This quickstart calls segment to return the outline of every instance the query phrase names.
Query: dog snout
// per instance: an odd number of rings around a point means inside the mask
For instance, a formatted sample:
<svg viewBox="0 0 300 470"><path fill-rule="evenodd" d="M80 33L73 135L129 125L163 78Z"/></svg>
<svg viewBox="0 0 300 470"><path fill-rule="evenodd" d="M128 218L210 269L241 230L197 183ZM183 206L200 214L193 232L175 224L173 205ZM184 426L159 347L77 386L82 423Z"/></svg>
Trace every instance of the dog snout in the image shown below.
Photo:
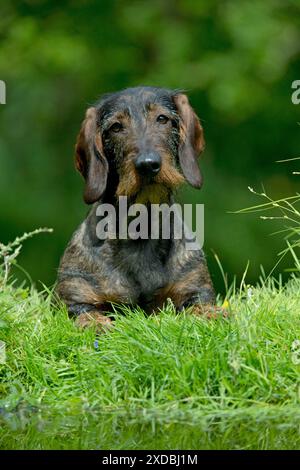
<svg viewBox="0 0 300 470"><path fill-rule="evenodd" d="M161 158L159 154L157 153L152 152L150 153L140 154L137 158L135 162L135 167L139 174L143 176L148 176L153 177L158 174L161 168Z"/></svg>

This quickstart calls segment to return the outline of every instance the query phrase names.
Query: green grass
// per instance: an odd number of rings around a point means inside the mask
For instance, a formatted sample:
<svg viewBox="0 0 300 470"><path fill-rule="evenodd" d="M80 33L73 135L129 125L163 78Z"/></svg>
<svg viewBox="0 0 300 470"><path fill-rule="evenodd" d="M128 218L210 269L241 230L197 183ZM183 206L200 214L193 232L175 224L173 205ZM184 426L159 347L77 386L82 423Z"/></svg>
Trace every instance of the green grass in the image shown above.
<svg viewBox="0 0 300 470"><path fill-rule="evenodd" d="M285 287L272 280L264 281L262 286L239 289L229 300L232 314L229 319L207 320L187 314L176 315L171 304L157 316L147 317L140 311L117 307L115 327L112 332L96 337L94 329L79 331L69 318L64 307L52 307L50 292L39 293L34 289L17 288L6 282L0 293L0 338L6 345L6 360L0 368L0 448L243 448L299 448L300 388L300 348L295 341L300 339L300 280L295 277Z"/></svg>

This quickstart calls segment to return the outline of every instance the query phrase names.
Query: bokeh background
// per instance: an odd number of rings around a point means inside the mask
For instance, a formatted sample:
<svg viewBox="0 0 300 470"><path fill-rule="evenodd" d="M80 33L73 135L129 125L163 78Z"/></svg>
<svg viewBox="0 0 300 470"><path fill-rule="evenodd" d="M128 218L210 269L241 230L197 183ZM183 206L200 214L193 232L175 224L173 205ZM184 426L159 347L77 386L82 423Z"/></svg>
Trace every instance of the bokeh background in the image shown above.
<svg viewBox="0 0 300 470"><path fill-rule="evenodd" d="M213 277L219 291L223 289L220 272L212 252L217 253L229 278L240 277L249 259L250 263L248 282L255 282L260 274L260 264L268 273L276 263L278 251L284 247L282 235L269 235L283 226L281 222L260 220L258 215L237 215L230 212L263 202L247 190L248 185L260 190L263 184L268 194L274 198L292 195L299 189L299 176L292 175L292 171L299 169L298 161L276 164L276 160L299 157L300 106L291 103L291 83L300 77L300 5L298 0L253 0L249 1L181 0L176 1L144 0L120 1L56 0L2 0L0 7L0 79L7 83L7 105L0 105L0 238L4 243L25 232L41 226L54 227L54 233L41 235L25 243L19 262L29 273L34 281L51 285L55 279L58 261L69 238L88 210L81 198L83 183L73 168L73 149L76 136L86 107L104 93L139 84L187 89L192 104L203 121L207 145L201 164L205 180L204 188L200 191L185 188L181 194L181 200L205 203L205 247ZM278 269L282 272L291 261L287 259Z"/></svg>

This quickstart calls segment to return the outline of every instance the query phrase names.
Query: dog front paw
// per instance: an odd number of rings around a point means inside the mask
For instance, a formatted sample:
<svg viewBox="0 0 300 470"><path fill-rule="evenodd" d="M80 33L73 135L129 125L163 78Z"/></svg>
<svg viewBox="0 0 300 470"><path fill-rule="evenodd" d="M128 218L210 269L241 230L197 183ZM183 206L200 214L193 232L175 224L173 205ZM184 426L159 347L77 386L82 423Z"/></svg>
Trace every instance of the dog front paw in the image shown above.
<svg viewBox="0 0 300 470"><path fill-rule="evenodd" d="M81 328L96 327L96 331L99 333L107 332L113 327L113 323L111 319L97 311L91 311L85 312L80 314L77 318L75 322L76 325Z"/></svg>
<svg viewBox="0 0 300 470"><path fill-rule="evenodd" d="M228 318L230 314L228 310L227 311L224 307L220 307L213 305L208 304L204 304L202 305L198 304L191 307L191 313L197 316L201 316L201 317L209 319Z"/></svg>

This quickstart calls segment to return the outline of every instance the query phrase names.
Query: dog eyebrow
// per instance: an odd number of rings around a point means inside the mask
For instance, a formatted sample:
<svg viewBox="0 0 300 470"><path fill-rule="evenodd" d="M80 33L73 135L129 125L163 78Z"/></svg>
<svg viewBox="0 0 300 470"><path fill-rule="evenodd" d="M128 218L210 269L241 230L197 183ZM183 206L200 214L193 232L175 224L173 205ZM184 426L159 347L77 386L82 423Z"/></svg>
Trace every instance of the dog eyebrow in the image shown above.
<svg viewBox="0 0 300 470"><path fill-rule="evenodd" d="M166 107L159 101L157 100L153 100L151 101L147 101L144 105L143 107L146 112L150 111L158 107L162 108Z"/></svg>
<svg viewBox="0 0 300 470"><path fill-rule="evenodd" d="M178 118L178 112L176 106L173 102L171 98L168 96L162 95L164 96L159 96L154 99L156 100L151 103L160 106L164 108L171 114L174 119Z"/></svg>
<svg viewBox="0 0 300 470"><path fill-rule="evenodd" d="M164 111L170 115L174 118L178 117L177 116L177 112L175 107L166 99L165 100L161 99L145 102L144 109L146 113L157 108L162 112L164 112Z"/></svg>
<svg viewBox="0 0 300 470"><path fill-rule="evenodd" d="M108 110L103 110L100 117L100 122L99 122L103 129L104 130L106 130L114 119L121 119L125 117L130 118L131 116L130 108L126 107L127 108L120 109L116 106L115 108L112 108Z"/></svg>

